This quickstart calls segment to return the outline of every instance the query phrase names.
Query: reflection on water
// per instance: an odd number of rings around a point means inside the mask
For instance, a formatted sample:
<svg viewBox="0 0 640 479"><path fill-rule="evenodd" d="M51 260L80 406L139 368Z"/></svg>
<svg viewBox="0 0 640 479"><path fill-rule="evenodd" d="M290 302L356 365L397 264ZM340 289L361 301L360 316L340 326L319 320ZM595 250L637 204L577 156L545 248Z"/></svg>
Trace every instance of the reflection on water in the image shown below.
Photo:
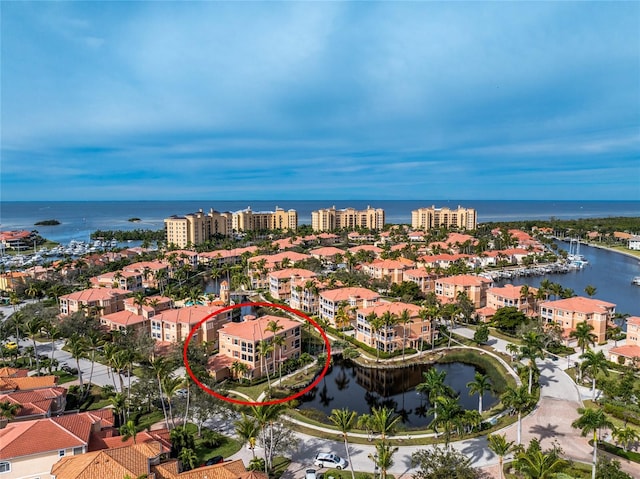
<svg viewBox="0 0 640 479"><path fill-rule="evenodd" d="M402 418L402 422L406 428L420 428L428 425L433 417L427 413L431 407L425 395L416 393L414 387L422 381L422 373L433 367L440 371L446 371L447 375L445 383L453 388L459 395L459 402L464 409L476 409L478 405L478 395L470 396L465 385L473 380L476 370L474 366L461 363L426 365L414 365L397 369L375 369L361 367L347 360L335 357L333 367L317 387L301 398L300 409L316 409L329 416L332 409L347 408L360 414L369 414L373 407L386 407L394 409ZM496 404L498 399L488 392L483 395L483 406L486 410Z"/></svg>

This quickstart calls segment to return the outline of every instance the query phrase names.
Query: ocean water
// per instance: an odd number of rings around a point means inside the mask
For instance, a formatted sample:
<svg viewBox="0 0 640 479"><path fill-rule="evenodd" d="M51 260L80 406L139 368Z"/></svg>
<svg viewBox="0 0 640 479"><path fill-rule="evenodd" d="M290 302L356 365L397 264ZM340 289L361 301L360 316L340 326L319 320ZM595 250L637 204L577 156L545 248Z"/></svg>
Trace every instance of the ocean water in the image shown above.
<svg viewBox="0 0 640 479"><path fill-rule="evenodd" d="M254 211L273 210L276 206L286 209L294 209L298 212L299 224L310 224L312 211L333 206L340 208L351 207L362 209L368 206L385 209L386 223L411 223L411 210L430 206L455 208L459 205L477 209L479 222L504 221L531 219L547 220L552 217L560 219L573 219L593 217L640 216L640 201L493 201L459 200L453 201L431 200L375 200L339 201L335 200L317 201L226 201L195 200L191 201L128 201L74 202L12 202L4 201L0 203L0 230L23 229L30 230L37 229L41 235L51 240L66 243L72 240L88 240L91 233L98 229L116 229L129 230L138 228L155 230L164 228L163 219L172 215L179 215L212 208L219 211L236 211L250 206ZM62 223L56 226L33 226L37 221L55 219ZM126 220L133 217L141 218L140 222L133 223Z"/></svg>

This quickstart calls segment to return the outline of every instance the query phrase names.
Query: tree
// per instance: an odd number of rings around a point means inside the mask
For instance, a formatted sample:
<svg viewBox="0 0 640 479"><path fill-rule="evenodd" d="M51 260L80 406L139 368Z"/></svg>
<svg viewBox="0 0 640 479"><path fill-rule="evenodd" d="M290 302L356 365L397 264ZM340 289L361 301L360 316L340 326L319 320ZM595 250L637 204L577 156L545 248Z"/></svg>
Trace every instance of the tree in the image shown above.
<svg viewBox="0 0 640 479"><path fill-rule="evenodd" d="M525 476L526 479L550 479L555 478L557 473L560 472L568 466L569 462L565 460L561 457L563 451L556 445L547 451L542 451L538 439L533 439L527 448L522 448L516 453L514 464L516 469Z"/></svg>
<svg viewBox="0 0 640 479"><path fill-rule="evenodd" d="M503 332L513 335L515 335L517 326L527 323L527 319L526 315L515 307L503 307L498 309L492 318L492 321L496 328Z"/></svg>
<svg viewBox="0 0 640 479"><path fill-rule="evenodd" d="M589 324L585 321L577 324L576 329L570 332L570 337L577 339L577 344L581 349L581 354L584 354L585 350L596 343L597 336L591 332L595 328Z"/></svg>
<svg viewBox="0 0 640 479"><path fill-rule="evenodd" d="M136 443L137 429L133 420L129 420L120 427L119 431L122 437L123 442L129 439L129 438L133 438L134 445Z"/></svg>
<svg viewBox="0 0 640 479"><path fill-rule="evenodd" d="M240 419L234 423L236 432L241 439L243 439L244 443L248 443L252 452L254 460L255 458L255 446L256 438L259 432L259 426L255 419L241 412L241 419Z"/></svg>
<svg viewBox="0 0 640 479"><path fill-rule="evenodd" d="M357 413L346 408L342 409L333 409L329 418L329 419L338 429L342 434L348 461L351 469L352 479L355 479L355 474L349 450L348 439L348 433L353 427L356 421Z"/></svg>
<svg viewBox="0 0 640 479"><path fill-rule="evenodd" d="M529 371L528 390L528 394L532 395L533 372L537 367L535 362L537 358L544 358L544 352L541 334L535 331L530 331L522 336L523 342L524 343L520 350L521 356L525 358L529 359Z"/></svg>
<svg viewBox="0 0 640 479"><path fill-rule="evenodd" d="M632 476L626 473L620 469L620 462L617 460L611 460L605 457L599 459L597 464L596 471L596 479L633 479Z"/></svg>
<svg viewBox="0 0 640 479"><path fill-rule="evenodd" d="M396 415L393 409L384 407L379 408L373 407L372 410L371 418L373 429L380 434L383 442L387 435L388 434L392 434L401 418L399 415Z"/></svg>
<svg viewBox="0 0 640 479"><path fill-rule="evenodd" d="M581 370L586 372L592 379L592 398L595 402L596 396L596 382L597 376L601 371L605 376L609 376L608 363L606 357L602 351L595 352L590 349L580 356L583 360L580 366Z"/></svg>
<svg viewBox="0 0 640 479"><path fill-rule="evenodd" d="M27 336L32 342L35 354L36 364L36 369L39 374L40 372L40 368L39 355L37 352L36 340L34 339L40 334L44 327L46 323L44 320L38 317L33 317L24 324L24 332Z"/></svg>
<svg viewBox="0 0 640 479"><path fill-rule="evenodd" d="M481 324L476 330L474 334L473 340L478 344L482 344L487 342L489 338L489 329L488 325L484 324Z"/></svg>
<svg viewBox="0 0 640 479"><path fill-rule="evenodd" d="M451 434L453 430L458 424L463 413L463 410L459 404L457 398L445 396L438 396L433 405L434 418L429 426L437 430L441 426L444 428L445 448L449 448Z"/></svg>
<svg viewBox="0 0 640 479"><path fill-rule="evenodd" d="M380 350L378 338L378 334L383 326L383 322L382 318L378 317L375 312L371 312L370 314L366 316L366 320L369 324L374 342L374 346L376 350L376 362L379 362L379 356Z"/></svg>
<svg viewBox="0 0 640 479"><path fill-rule="evenodd" d="M262 340L258 342L257 347L257 354L260 356L263 369L266 375L268 384L268 388L271 389L270 377L269 374L267 360L268 355L274 351L274 346L267 341Z"/></svg>
<svg viewBox="0 0 640 479"><path fill-rule="evenodd" d="M431 367L430 369L423 373L423 381L416 386L415 392L427 394L429 403L433 406L437 397L442 396L453 396L454 392L452 388L444 383L446 376L446 371L438 371L435 367ZM435 412L437 418L437 409Z"/></svg>
<svg viewBox="0 0 640 479"><path fill-rule="evenodd" d="M479 479L488 477L479 469L472 467L472 459L455 450L442 448L435 445L432 449L418 450L411 455L412 467L418 469L412 474L413 479Z"/></svg>
<svg viewBox="0 0 640 479"><path fill-rule="evenodd" d="M183 448L180 452L178 457L181 462L183 467L182 471L189 471L196 468L198 465L198 457L195 451L191 448Z"/></svg>
<svg viewBox="0 0 640 479"><path fill-rule="evenodd" d="M584 289L585 293L590 297L592 297L596 295L597 289L595 286L591 285L587 285Z"/></svg>
<svg viewBox="0 0 640 479"><path fill-rule="evenodd" d="M272 468L272 463L275 451L276 442L274 440L274 422L280 415L283 411L283 404L273 404L275 405L259 406L251 406L251 414L256 420L259 427L261 439L264 448L265 460L265 471L268 475Z"/></svg>
<svg viewBox="0 0 640 479"><path fill-rule="evenodd" d="M581 417L572 422L571 426L578 429L581 429L581 435L586 436L593 431L593 449L592 472L592 479L595 479L596 475L597 457L597 449L598 433L601 428L612 428L613 426L612 422L607 418L602 409L584 408L579 408L578 411Z"/></svg>
<svg viewBox="0 0 640 479"><path fill-rule="evenodd" d="M513 441L507 441L505 433L501 435L496 434L492 434L487 437L488 445L489 449L499 457L500 479L503 479L504 475L503 468L503 459L508 453L512 451L514 443Z"/></svg>
<svg viewBox="0 0 640 479"><path fill-rule="evenodd" d="M397 322L403 326L403 335L402 356L402 360L405 361L406 338L407 334L406 328L407 324L411 324L412 320L409 311L405 308L401 313L397 320Z"/></svg>
<svg viewBox="0 0 640 479"><path fill-rule="evenodd" d="M478 412L481 414L483 413L483 394L488 391L493 391L493 385L487 376L479 372L476 372L473 380L466 385L469 390L469 395L478 394L479 398Z"/></svg>
<svg viewBox="0 0 640 479"><path fill-rule="evenodd" d="M82 389L84 388L82 371L80 367L79 360L85 356L88 349L87 343L85 338L77 334L73 334L67 342L67 347L71 355L76 361L78 372L80 387Z"/></svg>
<svg viewBox="0 0 640 479"><path fill-rule="evenodd" d="M22 405L17 403L12 403L8 401L0 402L0 416L8 420L12 420L18 413L22 409Z"/></svg>
<svg viewBox="0 0 640 479"><path fill-rule="evenodd" d="M400 449L397 447L392 447L387 441L381 441L376 444L376 455L369 455L369 458L373 460L376 467L380 469L381 475L380 474L381 479L386 479L387 472L389 468L393 467L393 455Z"/></svg>
<svg viewBox="0 0 640 479"><path fill-rule="evenodd" d="M521 444L522 414L531 404L533 400L533 396L530 395L527 390L527 386L524 384L518 387L508 387L502 395L501 400L505 407L510 408L516 412L518 416L517 427L517 445Z"/></svg>
<svg viewBox="0 0 640 479"><path fill-rule="evenodd" d="M625 453L632 444L640 440L640 434L633 428L627 426L620 428L614 427L612 435L616 442L616 444L621 444Z"/></svg>

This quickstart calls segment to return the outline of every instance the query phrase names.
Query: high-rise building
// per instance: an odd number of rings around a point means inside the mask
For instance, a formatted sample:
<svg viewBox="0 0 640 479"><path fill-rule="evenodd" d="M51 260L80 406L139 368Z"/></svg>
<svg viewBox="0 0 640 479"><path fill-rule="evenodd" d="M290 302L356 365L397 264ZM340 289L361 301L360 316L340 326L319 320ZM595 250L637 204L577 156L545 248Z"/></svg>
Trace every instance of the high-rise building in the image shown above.
<svg viewBox="0 0 640 479"><path fill-rule="evenodd" d="M297 230L297 212L293 209L286 211L277 207L275 211L253 212L249 206L247 209L234 212L219 212L212 209L206 214L201 209L197 212L180 216L174 215L164 220L167 240L167 244L173 244L180 248L198 245L217 235L229 236L234 232L270 230Z"/></svg>
<svg viewBox="0 0 640 479"><path fill-rule="evenodd" d="M364 210L357 210L354 208L336 209L334 205L333 207L312 212L312 229L315 231L330 231L344 229L348 229L363 228L373 230L380 230L384 227L385 217L384 210L379 208L373 208L369 206Z"/></svg>
<svg viewBox="0 0 640 479"><path fill-rule="evenodd" d="M447 207L439 208L432 206L429 208L422 208L412 211L412 228L427 230L441 227L474 230L477 226L477 214L475 209L469 208L464 208L459 206L455 211Z"/></svg>

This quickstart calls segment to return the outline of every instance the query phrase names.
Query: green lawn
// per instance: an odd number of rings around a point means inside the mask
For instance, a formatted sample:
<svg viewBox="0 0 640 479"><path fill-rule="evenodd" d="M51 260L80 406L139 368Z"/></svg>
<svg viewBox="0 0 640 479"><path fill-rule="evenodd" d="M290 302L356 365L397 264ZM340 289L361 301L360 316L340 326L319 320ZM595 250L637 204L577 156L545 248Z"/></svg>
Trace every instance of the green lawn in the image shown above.
<svg viewBox="0 0 640 479"><path fill-rule="evenodd" d="M330 469L323 473L323 479L329 479L331 476L335 479L351 479L351 473L350 469L343 470ZM362 471L355 471L355 479L373 479L374 475L373 460L371 463L371 471L366 472ZM395 479L395 476L387 473L386 475L387 479ZM380 478L379 472L375 476Z"/></svg>

